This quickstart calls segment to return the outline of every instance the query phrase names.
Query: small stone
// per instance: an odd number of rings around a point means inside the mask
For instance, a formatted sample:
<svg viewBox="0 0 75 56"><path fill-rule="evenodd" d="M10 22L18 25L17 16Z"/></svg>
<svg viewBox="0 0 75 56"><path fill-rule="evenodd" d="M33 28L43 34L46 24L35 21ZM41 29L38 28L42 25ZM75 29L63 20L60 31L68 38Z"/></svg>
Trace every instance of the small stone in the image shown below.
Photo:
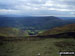
<svg viewBox="0 0 75 56"><path fill-rule="evenodd" d="M40 56L40 53L38 53L37 56Z"/></svg>

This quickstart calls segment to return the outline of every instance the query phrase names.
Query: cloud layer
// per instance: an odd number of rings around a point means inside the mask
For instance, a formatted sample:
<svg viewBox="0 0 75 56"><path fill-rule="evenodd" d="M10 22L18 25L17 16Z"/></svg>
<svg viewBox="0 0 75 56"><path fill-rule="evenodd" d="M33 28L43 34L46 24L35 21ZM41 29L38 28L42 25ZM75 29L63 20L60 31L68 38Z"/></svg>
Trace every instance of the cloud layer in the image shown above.
<svg viewBox="0 0 75 56"><path fill-rule="evenodd" d="M5 15L10 15L8 14L13 15L24 15L22 16L26 15L30 15L34 16L43 15L41 16L46 15L59 16L74 16L75 14L75 0L0 0L0 14Z"/></svg>

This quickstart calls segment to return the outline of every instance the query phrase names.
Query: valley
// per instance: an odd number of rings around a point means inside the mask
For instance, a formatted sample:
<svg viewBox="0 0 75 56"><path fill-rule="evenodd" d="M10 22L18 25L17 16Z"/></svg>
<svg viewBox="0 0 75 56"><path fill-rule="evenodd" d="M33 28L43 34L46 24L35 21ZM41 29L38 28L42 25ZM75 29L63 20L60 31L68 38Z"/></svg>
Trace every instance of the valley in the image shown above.
<svg viewBox="0 0 75 56"><path fill-rule="evenodd" d="M22 17L21 19L19 18L15 18L11 17L13 19L10 19L10 17L4 17L0 17L0 56L37 56L40 52L40 56L59 56L59 52L62 51L75 51L75 24L74 20L64 20L57 17L51 16L49 17L24 17L26 18Z"/></svg>

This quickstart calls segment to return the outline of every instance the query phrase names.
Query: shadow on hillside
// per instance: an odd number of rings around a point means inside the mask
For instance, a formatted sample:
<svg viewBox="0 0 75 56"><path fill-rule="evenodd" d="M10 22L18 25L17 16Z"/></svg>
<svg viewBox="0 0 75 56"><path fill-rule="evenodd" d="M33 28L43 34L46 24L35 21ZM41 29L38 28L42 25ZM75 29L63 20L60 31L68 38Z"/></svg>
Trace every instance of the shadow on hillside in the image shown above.
<svg viewBox="0 0 75 56"><path fill-rule="evenodd" d="M42 36L38 36L36 37L43 38L75 38L75 32L68 32L67 33L63 33L52 35Z"/></svg>
<svg viewBox="0 0 75 56"><path fill-rule="evenodd" d="M23 41L28 40L26 41L30 40L34 41L38 40L42 40L48 38L75 38L75 32L66 32L68 33L64 33L52 35L42 36L34 36L22 37L6 37L0 36L0 43L1 45L3 41L22 41L25 40Z"/></svg>

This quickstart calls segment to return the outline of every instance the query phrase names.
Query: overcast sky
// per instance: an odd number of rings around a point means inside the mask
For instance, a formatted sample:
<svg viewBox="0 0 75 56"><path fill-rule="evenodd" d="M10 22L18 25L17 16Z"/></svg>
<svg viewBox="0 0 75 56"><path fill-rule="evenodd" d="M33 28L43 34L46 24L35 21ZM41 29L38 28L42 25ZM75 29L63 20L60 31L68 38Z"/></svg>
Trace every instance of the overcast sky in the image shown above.
<svg viewBox="0 0 75 56"><path fill-rule="evenodd" d="M12 15L25 16L71 16L69 17L75 16L75 0L0 0L0 15Z"/></svg>

